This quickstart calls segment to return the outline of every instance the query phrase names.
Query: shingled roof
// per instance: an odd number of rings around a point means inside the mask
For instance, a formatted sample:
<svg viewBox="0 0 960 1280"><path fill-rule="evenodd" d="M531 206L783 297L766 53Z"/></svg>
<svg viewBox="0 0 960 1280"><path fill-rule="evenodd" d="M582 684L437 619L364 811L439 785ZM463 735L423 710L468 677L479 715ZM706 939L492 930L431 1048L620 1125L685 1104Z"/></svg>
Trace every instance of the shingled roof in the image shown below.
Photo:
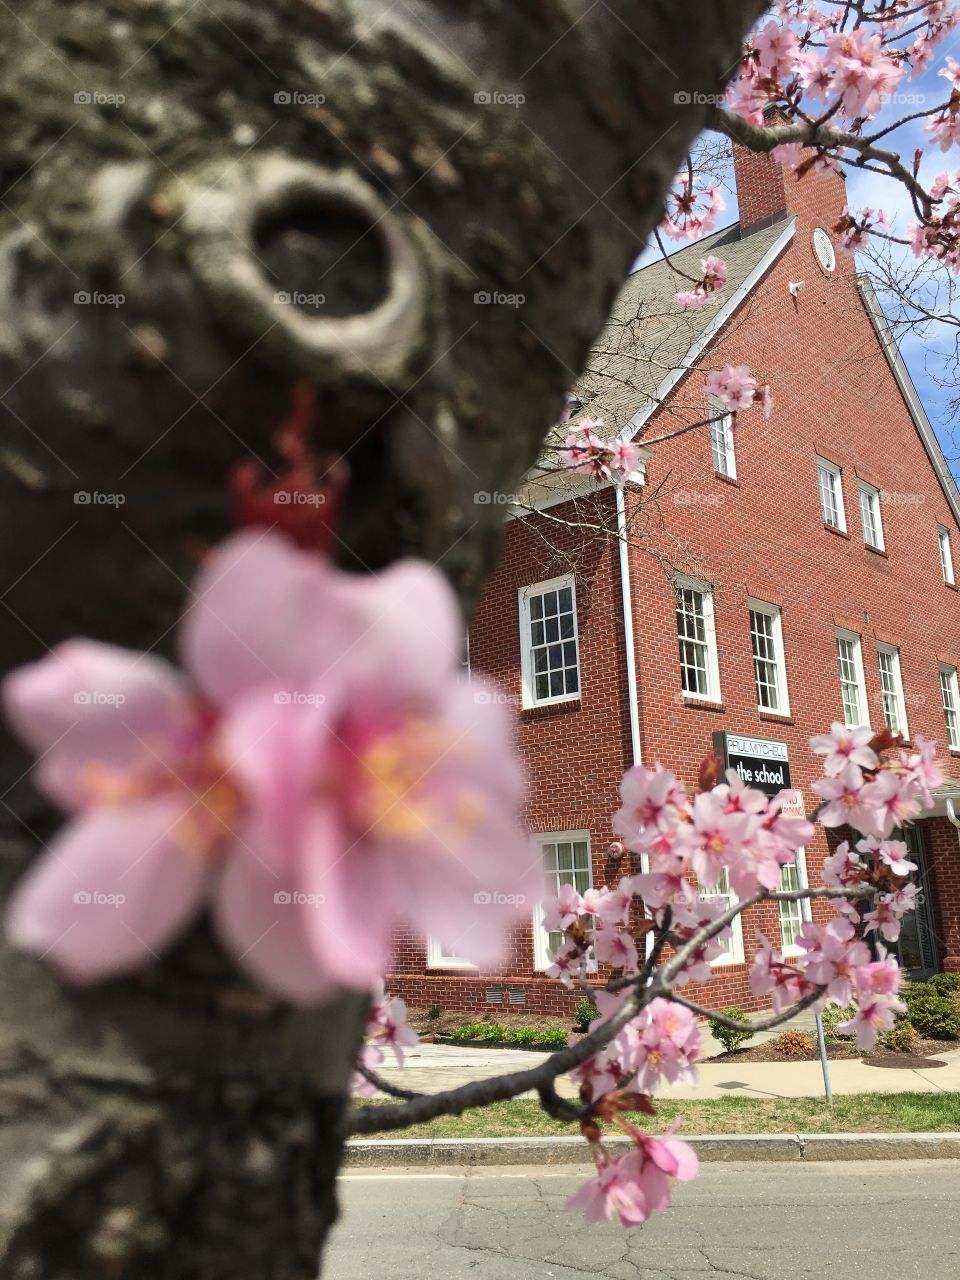
<svg viewBox="0 0 960 1280"><path fill-rule="evenodd" d="M742 293L767 256L792 227L793 219L789 216L742 237L739 224L733 224L665 258L661 257L631 273L617 298L610 318L588 359L587 368L572 391L579 402L571 420L587 417L604 420L603 437L622 435L643 439L645 413L655 408L666 381L681 378L688 355L709 339L713 327L735 313L743 300ZM691 285L684 277L701 278L700 260L714 253L727 263L728 283L700 309L684 309L676 303L675 294ZM555 475L543 476L536 467L528 476L527 500L542 499L558 487L570 488L570 475L561 484ZM553 448L563 444L570 426L562 425L549 434L542 457L545 470L554 471L557 461Z"/></svg>

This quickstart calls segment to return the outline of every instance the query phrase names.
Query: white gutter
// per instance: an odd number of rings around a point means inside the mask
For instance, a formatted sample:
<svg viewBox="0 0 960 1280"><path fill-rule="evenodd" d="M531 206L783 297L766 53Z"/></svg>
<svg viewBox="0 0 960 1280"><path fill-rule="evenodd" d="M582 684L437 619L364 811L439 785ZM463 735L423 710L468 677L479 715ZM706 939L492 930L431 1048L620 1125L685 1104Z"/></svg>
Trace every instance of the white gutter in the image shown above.
<svg viewBox="0 0 960 1280"><path fill-rule="evenodd" d="M883 311L871 282L865 277L859 277L858 284L860 293L888 363L904 399L955 518L960 524L960 496L932 426L917 392L910 374L904 361L889 323Z"/></svg>
<svg viewBox="0 0 960 1280"><path fill-rule="evenodd" d="M630 582L629 548L627 538L626 509L624 488L616 486L616 509L621 593L623 614L623 632L627 679L630 722L632 765L639 765L642 761L633 621L632 594Z"/></svg>
<svg viewBox="0 0 960 1280"><path fill-rule="evenodd" d="M692 368L696 361L726 322L731 318L795 237L796 225L795 216L749 274L727 300L724 306L716 313L691 347L678 367L666 375L657 388L651 400L631 418L620 437L622 443L631 440L661 406L669 394L677 384Z"/></svg>

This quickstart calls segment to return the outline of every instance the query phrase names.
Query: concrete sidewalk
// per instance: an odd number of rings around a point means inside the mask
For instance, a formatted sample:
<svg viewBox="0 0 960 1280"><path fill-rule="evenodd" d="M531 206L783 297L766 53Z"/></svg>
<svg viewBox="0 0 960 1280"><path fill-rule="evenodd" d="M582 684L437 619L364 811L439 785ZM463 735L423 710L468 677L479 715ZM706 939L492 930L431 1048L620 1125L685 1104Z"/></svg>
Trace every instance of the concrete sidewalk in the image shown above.
<svg viewBox="0 0 960 1280"><path fill-rule="evenodd" d="M665 1098L716 1098L727 1096L770 1098L816 1097L824 1093L820 1062L747 1063L710 1059L700 1063L700 1084L698 1088L665 1086L660 1095ZM398 1085L424 1092L437 1092L465 1084L472 1080L532 1068L550 1056L544 1053L509 1049L489 1050L422 1044L408 1052L408 1065L402 1070L388 1066L381 1069L384 1076ZM960 1048L939 1057L948 1064L941 1068L891 1069L869 1066L857 1059L832 1061L829 1065L834 1094L960 1091ZM565 1076L558 1081L558 1091L565 1096L576 1096L576 1087Z"/></svg>

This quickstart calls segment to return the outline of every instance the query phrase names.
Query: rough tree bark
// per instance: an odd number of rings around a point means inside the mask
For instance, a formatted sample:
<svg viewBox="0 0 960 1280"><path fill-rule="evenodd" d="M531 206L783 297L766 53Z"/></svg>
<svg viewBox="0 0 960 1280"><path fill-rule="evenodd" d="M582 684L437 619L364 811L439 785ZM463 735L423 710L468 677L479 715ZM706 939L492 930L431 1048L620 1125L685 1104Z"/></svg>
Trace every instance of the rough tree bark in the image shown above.
<svg viewBox="0 0 960 1280"><path fill-rule="evenodd" d="M500 510L474 494L515 488L598 333L631 260L661 214L664 191L709 109L675 94L716 94L736 63L739 39L763 6L760 0L433 0L24 0L0 7L0 412L0 500L7 525L0 549L0 655L6 669L75 634L165 653L199 553L229 528L225 473L241 457L273 460L272 437L298 381L317 388L314 449L347 454L352 474L342 534L343 561L368 572L407 552L441 563L469 609L497 552ZM4 950L0 958L0 1272L12 1280L310 1279L335 1208L334 1190L350 1067L363 1020L362 1001L298 1012L264 999L243 984L201 929L139 977L86 992L63 989L43 965ZM0 777L3 892L58 823L25 780L26 757L5 737ZM476 304L476 292L525 295L522 306ZM122 495L122 506L76 500L81 493ZM482 95L524 94L520 108ZM276 293L326 296L278 304Z"/></svg>

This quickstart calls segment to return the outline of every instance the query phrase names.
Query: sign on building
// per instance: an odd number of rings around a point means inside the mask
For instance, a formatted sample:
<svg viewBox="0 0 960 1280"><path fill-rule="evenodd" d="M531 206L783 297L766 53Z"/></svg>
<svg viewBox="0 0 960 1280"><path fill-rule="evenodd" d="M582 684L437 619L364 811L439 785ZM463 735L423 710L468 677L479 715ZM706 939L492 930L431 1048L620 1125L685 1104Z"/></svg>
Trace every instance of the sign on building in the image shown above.
<svg viewBox="0 0 960 1280"><path fill-rule="evenodd" d="M724 768L733 768L745 784L770 796L776 795L783 789L791 786L788 750L785 742L729 733L720 731L714 734L714 748L724 761Z"/></svg>

